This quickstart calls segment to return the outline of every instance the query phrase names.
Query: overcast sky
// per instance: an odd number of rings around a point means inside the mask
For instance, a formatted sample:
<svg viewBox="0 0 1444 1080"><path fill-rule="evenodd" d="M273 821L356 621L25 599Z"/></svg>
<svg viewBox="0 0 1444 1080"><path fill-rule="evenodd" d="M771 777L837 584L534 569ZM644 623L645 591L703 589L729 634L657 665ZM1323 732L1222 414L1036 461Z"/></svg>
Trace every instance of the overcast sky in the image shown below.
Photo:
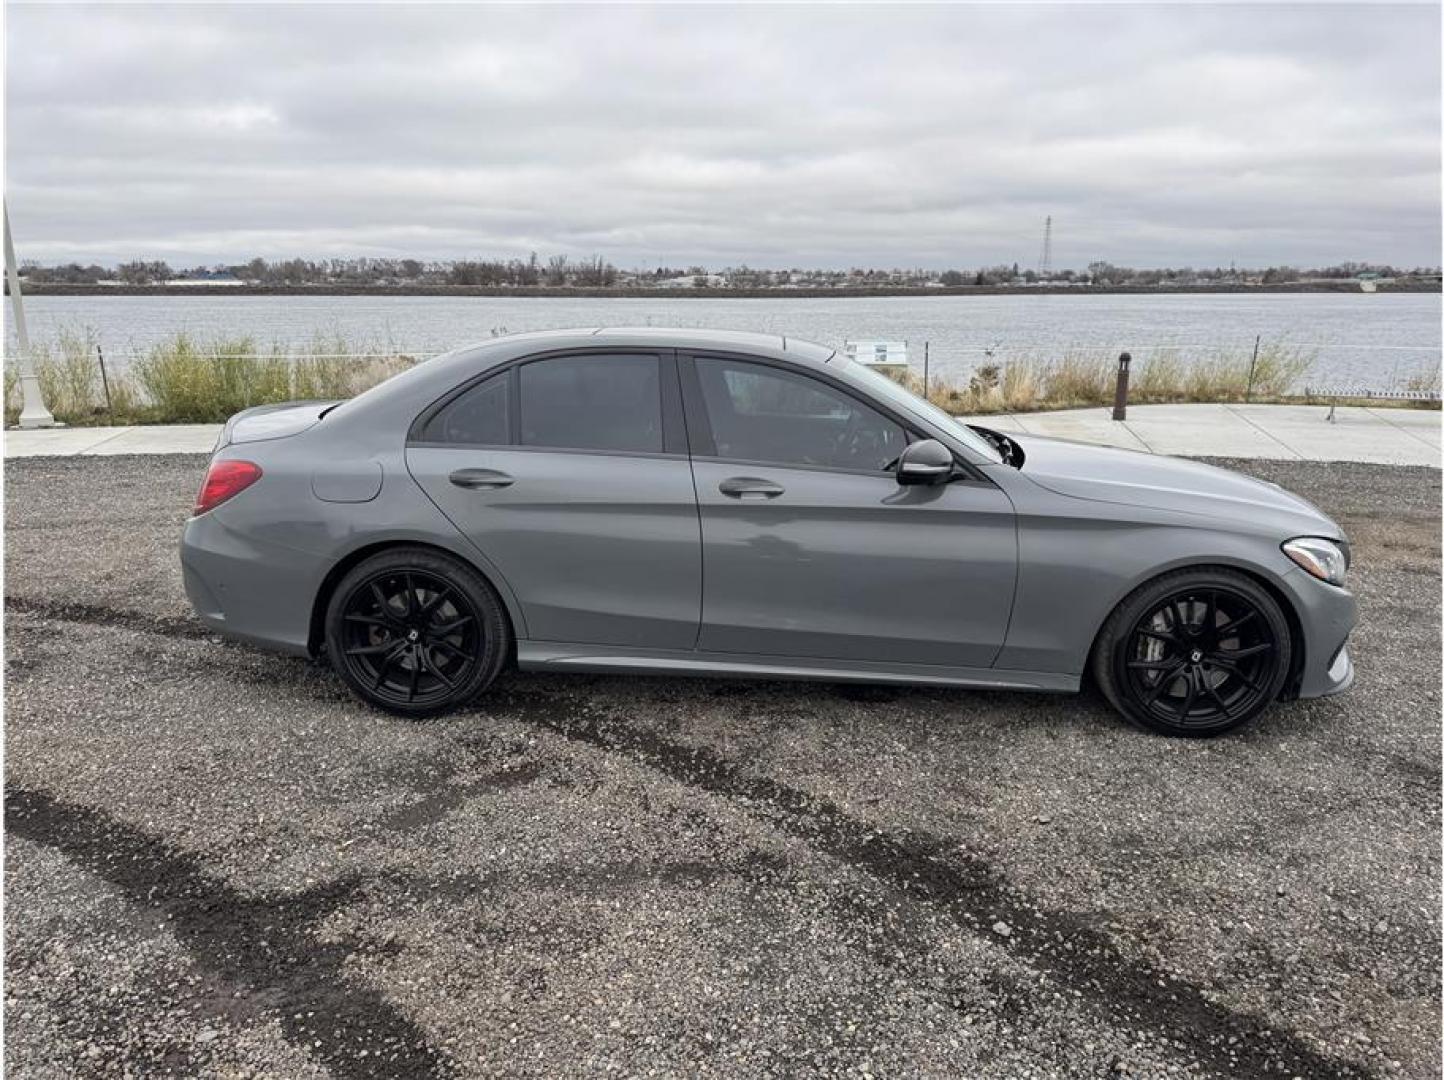
<svg viewBox="0 0 1444 1080"><path fill-rule="evenodd" d="M8 6L6 190L20 258L112 262L144 256L186 265L252 257L602 255L621 265L954 266L1038 261L1045 215L1054 217L1054 265L1080 267L1097 258L1131 265L1323 264L1347 259L1435 265L1440 257L1440 10L1438 6L503 7L293 6Z"/></svg>

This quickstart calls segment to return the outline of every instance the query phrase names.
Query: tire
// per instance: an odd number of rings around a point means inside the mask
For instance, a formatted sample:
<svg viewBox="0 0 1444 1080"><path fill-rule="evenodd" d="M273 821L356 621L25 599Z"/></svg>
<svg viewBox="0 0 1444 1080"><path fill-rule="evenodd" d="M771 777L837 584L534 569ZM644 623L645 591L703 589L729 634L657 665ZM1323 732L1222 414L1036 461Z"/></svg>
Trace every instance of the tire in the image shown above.
<svg viewBox="0 0 1444 1080"><path fill-rule="evenodd" d="M365 560L346 573L332 593L325 618L326 648L332 667L360 699L388 712L414 718L432 716L468 703L492 684L510 653L513 638L505 610L493 587L473 568L460 560L429 548L407 547L387 550Z"/></svg>
<svg viewBox="0 0 1444 1080"><path fill-rule="evenodd" d="M1092 673L1105 698L1130 722L1152 732L1182 737L1212 737L1234 729L1266 710L1283 688L1292 666L1293 646L1288 620L1273 595L1246 574L1223 568L1173 571L1140 586L1115 608L1099 633L1092 656Z"/></svg>

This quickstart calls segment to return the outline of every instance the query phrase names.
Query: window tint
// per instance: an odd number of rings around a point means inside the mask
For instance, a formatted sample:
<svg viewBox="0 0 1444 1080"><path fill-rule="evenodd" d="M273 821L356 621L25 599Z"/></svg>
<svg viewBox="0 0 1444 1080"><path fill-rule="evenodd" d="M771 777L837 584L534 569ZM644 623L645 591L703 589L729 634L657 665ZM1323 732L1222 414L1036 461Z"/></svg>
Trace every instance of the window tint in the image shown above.
<svg viewBox="0 0 1444 1080"><path fill-rule="evenodd" d="M490 445L510 444L509 409L509 372L502 372L476 385L448 404L427 422L421 436L422 441Z"/></svg>
<svg viewBox="0 0 1444 1080"><path fill-rule="evenodd" d="M588 355L541 360L525 364L519 368L521 439L522 445L627 452L662 452L663 446L660 365L656 356L614 355Z"/></svg>
<svg viewBox="0 0 1444 1080"><path fill-rule="evenodd" d="M698 358L696 367L718 456L744 460L881 471L893 464L908 442L903 428L858 400L818 380L760 364L729 360Z"/></svg>

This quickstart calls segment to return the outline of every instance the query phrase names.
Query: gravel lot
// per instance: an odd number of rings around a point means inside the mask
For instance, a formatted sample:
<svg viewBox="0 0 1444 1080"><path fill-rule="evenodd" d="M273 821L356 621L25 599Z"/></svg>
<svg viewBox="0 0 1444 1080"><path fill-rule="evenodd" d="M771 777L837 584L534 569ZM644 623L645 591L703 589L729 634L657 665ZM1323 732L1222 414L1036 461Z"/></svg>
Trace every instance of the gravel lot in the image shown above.
<svg viewBox="0 0 1444 1080"><path fill-rule="evenodd" d="M1202 744L1153 738L1123 725L1095 697L513 674L466 715L410 724L359 708L325 667L217 641L192 621L181 591L175 546L204 464L197 458L35 459L6 463L6 1067L13 1077L160 1076L766 1075L808 1073L889 1076L1439 1076L1440 1021L1440 473L1372 466L1239 463L1306 495L1341 520L1355 542L1357 687L1345 697L1285 705L1237 736Z"/></svg>

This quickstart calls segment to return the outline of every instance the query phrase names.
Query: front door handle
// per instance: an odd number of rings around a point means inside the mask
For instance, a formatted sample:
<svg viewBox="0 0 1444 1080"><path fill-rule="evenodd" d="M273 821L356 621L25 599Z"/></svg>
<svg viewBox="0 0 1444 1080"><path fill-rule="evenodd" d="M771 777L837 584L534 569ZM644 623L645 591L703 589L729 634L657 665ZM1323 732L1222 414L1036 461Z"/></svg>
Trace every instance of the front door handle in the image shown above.
<svg viewBox="0 0 1444 1080"><path fill-rule="evenodd" d="M498 489L507 487L514 483L514 477L497 470L481 468L466 468L450 472L449 479L452 484L459 487L472 490L485 489Z"/></svg>
<svg viewBox="0 0 1444 1080"><path fill-rule="evenodd" d="M753 477L734 477L723 480L719 485L719 491L726 496L742 500L754 500L771 499L783 494L785 489L779 484L765 479Z"/></svg>

